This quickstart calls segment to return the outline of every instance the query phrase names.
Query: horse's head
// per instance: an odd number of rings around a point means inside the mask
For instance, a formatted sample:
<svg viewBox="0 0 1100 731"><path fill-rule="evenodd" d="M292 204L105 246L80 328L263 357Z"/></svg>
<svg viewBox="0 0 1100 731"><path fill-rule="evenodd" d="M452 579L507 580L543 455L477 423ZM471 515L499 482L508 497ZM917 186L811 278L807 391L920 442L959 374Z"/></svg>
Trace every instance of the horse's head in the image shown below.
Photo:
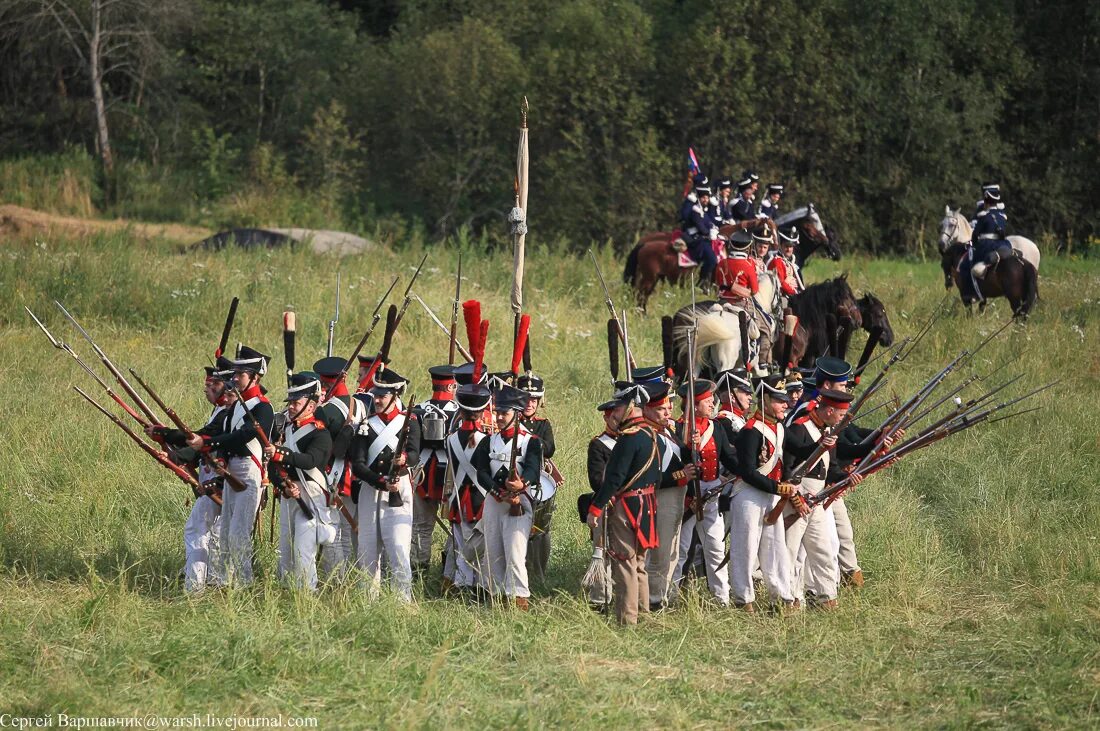
<svg viewBox="0 0 1100 731"><path fill-rule="evenodd" d="M829 258L834 261L838 261L841 259L842 253L838 243L838 237L834 228L826 228L826 248Z"/></svg>
<svg viewBox="0 0 1100 731"><path fill-rule="evenodd" d="M803 232L813 243L815 249L824 246L828 256L831 260L838 261L841 257L841 252L837 242L837 237L834 231L825 227L815 204L811 202L807 207L807 213L800 223Z"/></svg>
<svg viewBox="0 0 1100 731"><path fill-rule="evenodd" d="M833 280L835 312L839 322L849 321L852 327L862 327L863 321L859 304L847 280L847 272Z"/></svg>
<svg viewBox="0 0 1100 731"><path fill-rule="evenodd" d="M863 328L869 332L876 329L880 330L879 344L885 347L890 347L894 341L894 334L883 303L871 293L867 293L857 301L861 315Z"/></svg>
<svg viewBox="0 0 1100 731"><path fill-rule="evenodd" d="M938 245L941 255L954 244L969 241L972 234L972 229L968 220L961 214L960 209L952 210L949 206L945 206L945 215L940 224Z"/></svg>

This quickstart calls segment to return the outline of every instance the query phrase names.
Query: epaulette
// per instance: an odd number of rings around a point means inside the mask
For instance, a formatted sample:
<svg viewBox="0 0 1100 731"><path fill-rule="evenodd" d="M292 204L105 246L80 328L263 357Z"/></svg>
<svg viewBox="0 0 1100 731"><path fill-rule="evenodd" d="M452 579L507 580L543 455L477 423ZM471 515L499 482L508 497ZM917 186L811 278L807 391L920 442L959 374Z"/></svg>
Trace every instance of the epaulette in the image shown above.
<svg viewBox="0 0 1100 731"><path fill-rule="evenodd" d="M808 414L806 415L801 417L795 420L794 424L804 424L808 421L810 420L810 416Z"/></svg>

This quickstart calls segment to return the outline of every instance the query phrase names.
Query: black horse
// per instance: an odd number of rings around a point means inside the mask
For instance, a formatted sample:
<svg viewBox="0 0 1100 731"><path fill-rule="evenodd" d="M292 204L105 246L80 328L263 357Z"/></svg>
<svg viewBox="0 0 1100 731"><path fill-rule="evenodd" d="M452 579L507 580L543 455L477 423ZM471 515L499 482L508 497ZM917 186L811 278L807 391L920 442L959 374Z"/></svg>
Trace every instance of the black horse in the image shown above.
<svg viewBox="0 0 1100 731"><path fill-rule="evenodd" d="M790 347L790 361L805 366L810 366L819 355L840 352L840 337L844 330L852 331L864 325L860 305L847 280L847 273L830 280L813 284L789 299L788 307L799 320ZM785 334L777 335L775 346L779 353L786 353Z"/></svg>

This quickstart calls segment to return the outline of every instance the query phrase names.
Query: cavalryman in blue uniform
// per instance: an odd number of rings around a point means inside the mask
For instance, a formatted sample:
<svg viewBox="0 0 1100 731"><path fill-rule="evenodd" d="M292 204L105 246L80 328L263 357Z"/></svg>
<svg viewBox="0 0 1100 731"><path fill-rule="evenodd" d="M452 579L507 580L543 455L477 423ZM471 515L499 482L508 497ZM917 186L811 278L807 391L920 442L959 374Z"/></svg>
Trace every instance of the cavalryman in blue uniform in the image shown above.
<svg viewBox="0 0 1100 731"><path fill-rule="evenodd" d="M995 266L1001 258L1011 256L1011 245L1007 240L1007 217L1002 209L997 207L1001 197L999 189L989 188L984 191L985 208L978 215L971 242L972 249L960 263L960 272L964 274L959 281L964 285L963 300L967 303L984 300L977 281L984 277L989 267Z"/></svg>
<svg viewBox="0 0 1100 731"><path fill-rule="evenodd" d="M711 189L706 186L697 186L694 190L696 201L693 205L687 199L681 209L682 233L691 257L700 263L699 285L705 288L710 283L717 260L711 241L717 234L716 214L710 205Z"/></svg>
<svg viewBox="0 0 1100 731"><path fill-rule="evenodd" d="M782 184L772 183L767 186L766 190L766 194L759 207L759 215L774 220L779 214L779 204L785 188Z"/></svg>

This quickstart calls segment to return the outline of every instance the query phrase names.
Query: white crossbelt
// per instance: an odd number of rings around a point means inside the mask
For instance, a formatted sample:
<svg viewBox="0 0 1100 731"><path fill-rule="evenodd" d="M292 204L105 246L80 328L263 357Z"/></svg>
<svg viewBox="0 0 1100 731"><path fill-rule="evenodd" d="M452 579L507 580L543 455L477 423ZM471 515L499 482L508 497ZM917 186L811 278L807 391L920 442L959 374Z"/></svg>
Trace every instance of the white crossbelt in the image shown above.
<svg viewBox="0 0 1100 731"><path fill-rule="evenodd" d="M368 447L367 460L368 466L372 466L381 452L388 447L396 455L399 439L399 434L404 424L406 416L401 415L395 416L389 423L385 423L379 416L375 415L366 420L366 424L370 431L377 435Z"/></svg>

